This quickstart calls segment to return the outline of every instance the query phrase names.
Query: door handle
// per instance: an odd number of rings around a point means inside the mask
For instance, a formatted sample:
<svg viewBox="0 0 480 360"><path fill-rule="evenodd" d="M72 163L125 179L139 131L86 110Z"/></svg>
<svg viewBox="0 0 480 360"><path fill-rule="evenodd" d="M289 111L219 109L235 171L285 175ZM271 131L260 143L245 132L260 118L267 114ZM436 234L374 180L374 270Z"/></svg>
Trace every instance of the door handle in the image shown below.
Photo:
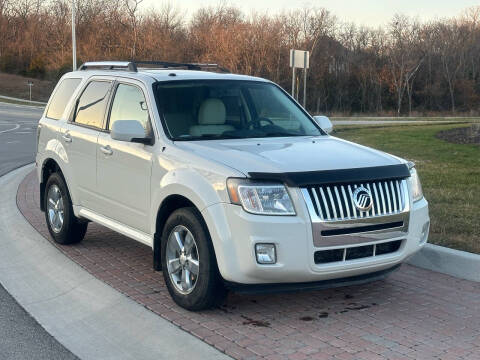
<svg viewBox="0 0 480 360"><path fill-rule="evenodd" d="M109 145L105 145L107 146L101 146L100 149L102 152L104 154L109 156L113 154L113 151Z"/></svg>
<svg viewBox="0 0 480 360"><path fill-rule="evenodd" d="M63 138L65 142L70 143L72 142L72 138L70 134L68 133L66 133L62 135L62 139Z"/></svg>

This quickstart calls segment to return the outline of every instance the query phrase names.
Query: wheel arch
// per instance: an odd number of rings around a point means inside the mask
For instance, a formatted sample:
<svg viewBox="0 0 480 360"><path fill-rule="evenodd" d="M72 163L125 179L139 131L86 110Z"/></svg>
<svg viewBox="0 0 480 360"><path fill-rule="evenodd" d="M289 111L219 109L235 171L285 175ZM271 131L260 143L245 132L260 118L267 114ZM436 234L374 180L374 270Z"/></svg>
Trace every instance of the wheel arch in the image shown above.
<svg viewBox="0 0 480 360"><path fill-rule="evenodd" d="M45 189L46 183L51 174L57 172L61 172L61 169L57 162L52 158L48 158L43 161L41 168L40 177L39 187L40 185L40 207L41 211L45 211L45 205L44 201L45 195Z"/></svg>
<svg viewBox="0 0 480 360"><path fill-rule="evenodd" d="M40 186L40 209L45 212L45 189L47 181L51 174L55 173L59 173L65 182L67 189L69 197L71 198L70 190L63 171L61 167L58 162L53 158L49 157L44 160L41 167L39 188Z"/></svg>
<svg viewBox="0 0 480 360"><path fill-rule="evenodd" d="M177 194L171 194L164 199L160 205L157 213L155 226L155 230L153 242L153 264L154 270L162 270L160 257L161 255L161 238L164 226L169 216L176 210L187 207L195 209L207 233L216 261L216 254L207 224L199 208L189 199L183 195Z"/></svg>

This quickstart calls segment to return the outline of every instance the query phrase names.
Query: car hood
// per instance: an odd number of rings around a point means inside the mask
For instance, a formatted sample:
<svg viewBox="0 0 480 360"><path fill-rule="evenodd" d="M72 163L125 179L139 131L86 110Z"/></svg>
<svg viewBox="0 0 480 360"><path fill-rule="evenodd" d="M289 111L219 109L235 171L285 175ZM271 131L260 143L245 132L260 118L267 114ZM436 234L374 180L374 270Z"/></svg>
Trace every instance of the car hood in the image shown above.
<svg viewBox="0 0 480 360"><path fill-rule="evenodd" d="M235 169L247 175L251 172L273 173L296 172L347 169L402 164L403 160L383 152L330 136L312 137L267 138L257 139L241 139L190 141L179 141L175 144L185 150L193 152L202 157L218 162Z"/></svg>

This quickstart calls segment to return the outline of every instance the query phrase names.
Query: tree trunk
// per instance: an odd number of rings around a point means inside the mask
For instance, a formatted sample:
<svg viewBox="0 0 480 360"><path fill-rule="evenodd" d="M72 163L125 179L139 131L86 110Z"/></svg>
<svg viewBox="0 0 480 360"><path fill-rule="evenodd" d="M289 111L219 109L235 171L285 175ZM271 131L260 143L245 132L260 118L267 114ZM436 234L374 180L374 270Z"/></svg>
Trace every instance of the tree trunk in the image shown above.
<svg viewBox="0 0 480 360"><path fill-rule="evenodd" d="M450 96L451 102L451 109L453 115L455 112L455 104L454 91L453 86L451 86L449 85Z"/></svg>

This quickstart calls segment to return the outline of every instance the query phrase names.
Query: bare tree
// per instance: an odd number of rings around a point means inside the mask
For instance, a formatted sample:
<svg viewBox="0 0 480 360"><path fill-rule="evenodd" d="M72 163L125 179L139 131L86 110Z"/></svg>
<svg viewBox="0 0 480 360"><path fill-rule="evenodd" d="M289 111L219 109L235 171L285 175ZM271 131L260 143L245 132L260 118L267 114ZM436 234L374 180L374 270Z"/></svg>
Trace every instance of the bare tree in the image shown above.
<svg viewBox="0 0 480 360"><path fill-rule="evenodd" d="M480 7L468 8L462 16L423 23L419 23L405 16L396 15L388 27L375 29L342 23L325 8L308 7L275 15L254 13L246 14L225 0L215 7L204 7L189 16L174 5L178 3L169 0L149 9L142 9L142 0L77 0L77 53L80 61L92 60L138 58L190 62L216 62L236 72L270 78L288 90L292 84L288 56L291 48L310 50L311 59L307 82L307 108L314 111L348 114L357 113L395 113L399 115L408 112L438 113L449 110L459 113L480 114ZM71 0L0 0L0 70L38 76L44 75L55 78L66 69L71 61L70 16Z"/></svg>
<svg viewBox="0 0 480 360"><path fill-rule="evenodd" d="M136 55L137 48L138 32L138 25L139 21L138 16L138 9L139 5L144 1L142 0L124 0L124 2L128 15L129 16L133 34L133 38L131 46L131 59L135 59Z"/></svg>
<svg viewBox="0 0 480 360"><path fill-rule="evenodd" d="M395 15L390 25L390 45L388 49L388 57L392 83L396 95L397 113L398 117L401 113L401 109L405 91L409 91L409 98L410 104L412 90L409 85L417 73L424 59L424 55L420 51L412 52L412 49L416 47L415 41L418 39L419 28L418 24L411 22L406 16L400 15Z"/></svg>
<svg viewBox="0 0 480 360"><path fill-rule="evenodd" d="M437 48L439 52L442 68L442 74L447 84L450 97L451 109L452 113L455 113L455 96L456 84L459 73L465 60L465 47L468 40L468 35L464 26L457 23L458 22L454 20L447 23L439 23L436 28L437 34Z"/></svg>

